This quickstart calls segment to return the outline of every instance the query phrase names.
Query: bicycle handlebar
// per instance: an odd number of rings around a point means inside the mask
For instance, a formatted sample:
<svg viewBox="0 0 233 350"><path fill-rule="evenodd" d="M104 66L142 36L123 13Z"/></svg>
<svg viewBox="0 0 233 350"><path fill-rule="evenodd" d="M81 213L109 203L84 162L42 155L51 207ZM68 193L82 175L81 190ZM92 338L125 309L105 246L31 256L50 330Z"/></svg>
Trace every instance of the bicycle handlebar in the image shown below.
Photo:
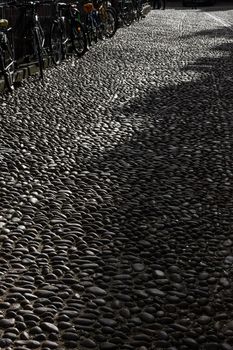
<svg viewBox="0 0 233 350"><path fill-rule="evenodd" d="M31 7L39 7L37 6L48 4L50 5L54 2L50 0L51 1L47 0L42 2L38 0L35 0L25 1L21 3L18 1L16 0L14 1L10 4L9 5L9 6L18 7L16 8Z"/></svg>

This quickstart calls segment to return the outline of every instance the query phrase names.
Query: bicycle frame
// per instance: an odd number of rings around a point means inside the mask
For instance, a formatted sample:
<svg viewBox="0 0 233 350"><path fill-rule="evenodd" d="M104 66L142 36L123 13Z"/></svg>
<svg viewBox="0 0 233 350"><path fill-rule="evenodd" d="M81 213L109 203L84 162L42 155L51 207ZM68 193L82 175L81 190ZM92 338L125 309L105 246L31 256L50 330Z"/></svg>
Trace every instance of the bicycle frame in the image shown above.
<svg viewBox="0 0 233 350"><path fill-rule="evenodd" d="M13 35L12 34L12 28L8 26L8 21L3 19L1 22L0 33L0 73L4 78L5 82L5 86L11 93L13 89L14 77L15 68L14 51L12 43L11 45L12 40L12 36L10 41L9 34Z"/></svg>
<svg viewBox="0 0 233 350"><path fill-rule="evenodd" d="M2 54L5 49L7 49L7 45L9 42L8 36L9 34L7 33L12 33L12 28L10 27L6 29L0 29L0 53ZM5 71L6 70L12 66L14 65L14 61L12 61L5 67ZM13 52L13 47L11 46L12 54Z"/></svg>
<svg viewBox="0 0 233 350"><path fill-rule="evenodd" d="M59 9L58 12L59 18L62 19L63 24L65 27L65 19L67 19L70 24L71 25L72 25L76 22L81 22L81 16L80 12L78 8L78 3L72 3L70 4L62 4ZM68 16L63 16L62 10L65 8L68 8ZM59 3L58 4L59 6Z"/></svg>
<svg viewBox="0 0 233 350"><path fill-rule="evenodd" d="M116 32L118 19L117 18L117 13L115 9L109 0L96 0L96 4L95 5L98 12L99 25L102 30L103 36L107 37L108 38L112 37L115 33ZM110 30L109 32L109 28L111 28Z"/></svg>
<svg viewBox="0 0 233 350"><path fill-rule="evenodd" d="M68 5L65 3L57 3L56 6L56 19L53 21L58 23L64 28L66 28L66 24L65 19L67 18L63 15L63 11L65 7L66 9ZM66 37L62 43L64 46L69 40L69 39L66 35Z"/></svg>
<svg viewBox="0 0 233 350"><path fill-rule="evenodd" d="M40 46L41 50L43 50L45 42L45 35L40 23L39 18L37 11L38 6L39 8L40 2L38 1L30 1L25 4L19 4L13 5L17 8L22 9L21 15L26 16L25 28L24 26L23 29L23 33L24 39L26 39L33 50L33 55L35 55L35 48L33 45L33 41L31 40L35 38L35 35L36 31L39 36L40 42ZM26 57L31 56L32 52L31 52L26 51Z"/></svg>
<svg viewBox="0 0 233 350"><path fill-rule="evenodd" d="M76 3L72 3L74 4L69 4L69 11L70 17L72 20L76 20L80 22L81 22L81 16L80 12L78 8L78 4Z"/></svg>
<svg viewBox="0 0 233 350"><path fill-rule="evenodd" d="M45 39L44 33L41 27L38 14L37 12L37 8L39 4L38 2L29 2L30 7L28 8L26 8L26 13L29 12L31 16L32 22L31 21L31 26L30 30L33 32L35 30L39 30L40 32L41 38L42 40L41 45L42 49L44 47Z"/></svg>
<svg viewBox="0 0 233 350"><path fill-rule="evenodd" d="M92 1L91 1L88 3L83 5L84 12L86 13L86 19L85 23L87 36L90 47L91 45L92 40L93 38L95 42L97 42L98 32L100 28L100 23L98 23L98 10L94 8Z"/></svg>
<svg viewBox="0 0 233 350"><path fill-rule="evenodd" d="M60 64L63 58L68 54L75 53L76 55L81 57L86 51L86 39L84 29L81 22L81 16L80 11L78 7L80 3L76 2L67 4L68 3L58 2L56 5L55 12L56 10L56 16L51 26L50 35L50 48L52 55L52 59L55 64L56 65Z"/></svg>
<svg viewBox="0 0 233 350"><path fill-rule="evenodd" d="M78 2L70 4L68 6L69 15L68 20L70 24L70 34L71 40L73 37L72 27L74 27L76 23L81 23L81 14L78 8Z"/></svg>
<svg viewBox="0 0 233 350"><path fill-rule="evenodd" d="M131 0L121 0L120 3L120 11L119 16L123 21L124 24L128 26L133 22L133 1Z"/></svg>
<svg viewBox="0 0 233 350"><path fill-rule="evenodd" d="M91 29L97 28L98 24L97 25L97 21L95 17L96 17L94 10L92 13L87 14L87 23L93 28Z"/></svg>
<svg viewBox="0 0 233 350"><path fill-rule="evenodd" d="M101 15L105 18L107 17L107 13L108 3L107 1L101 1L103 2L98 2L97 5L98 10Z"/></svg>

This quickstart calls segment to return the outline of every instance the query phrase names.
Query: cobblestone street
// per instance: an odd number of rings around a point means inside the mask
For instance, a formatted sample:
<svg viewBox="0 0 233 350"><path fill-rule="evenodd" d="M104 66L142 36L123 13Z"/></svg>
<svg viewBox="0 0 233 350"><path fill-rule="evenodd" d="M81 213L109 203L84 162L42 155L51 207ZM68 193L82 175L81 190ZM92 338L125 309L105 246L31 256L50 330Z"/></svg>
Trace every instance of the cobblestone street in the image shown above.
<svg viewBox="0 0 233 350"><path fill-rule="evenodd" d="M195 10L179 7L150 12L145 19L126 28L120 28L111 40L99 41L79 60L68 59L59 67L46 70L44 87L35 76L30 78L11 95L1 95L0 136L0 349L17 350L41 349L46 350L58 349L137 350L233 350L233 60L233 6L228 8L212 7Z"/></svg>

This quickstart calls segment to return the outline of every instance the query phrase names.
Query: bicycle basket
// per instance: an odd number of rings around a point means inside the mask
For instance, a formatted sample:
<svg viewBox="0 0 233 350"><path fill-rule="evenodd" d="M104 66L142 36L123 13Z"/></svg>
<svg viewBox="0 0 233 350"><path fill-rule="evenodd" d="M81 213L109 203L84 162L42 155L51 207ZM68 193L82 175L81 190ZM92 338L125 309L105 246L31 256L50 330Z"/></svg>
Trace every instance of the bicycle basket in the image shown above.
<svg viewBox="0 0 233 350"><path fill-rule="evenodd" d="M0 28L2 29L6 29L8 26L8 20L6 19L0 19Z"/></svg>
<svg viewBox="0 0 233 350"><path fill-rule="evenodd" d="M90 12L94 11L94 7L92 2L90 2L83 5L84 12L88 13L92 13Z"/></svg>

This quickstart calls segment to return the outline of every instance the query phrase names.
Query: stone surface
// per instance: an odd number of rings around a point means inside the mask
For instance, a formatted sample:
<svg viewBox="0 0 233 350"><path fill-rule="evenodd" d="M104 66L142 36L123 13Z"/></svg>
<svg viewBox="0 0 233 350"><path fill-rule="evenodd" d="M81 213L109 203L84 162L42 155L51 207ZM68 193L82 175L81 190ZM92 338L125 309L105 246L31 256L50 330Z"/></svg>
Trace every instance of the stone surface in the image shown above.
<svg viewBox="0 0 233 350"><path fill-rule="evenodd" d="M230 349L233 337L232 312L232 266L233 262L232 181L233 176L232 145L233 78L232 35L229 24L233 24L233 9L216 7L195 9L179 7L172 9L171 2L166 11L153 11L143 20L121 28L111 40L104 40L92 45L83 58L69 57L58 67L45 70L44 85L36 76L27 80L12 94L1 95L0 136L0 347L13 350L52 349L149 350L153 347L172 350L203 349Z"/></svg>

